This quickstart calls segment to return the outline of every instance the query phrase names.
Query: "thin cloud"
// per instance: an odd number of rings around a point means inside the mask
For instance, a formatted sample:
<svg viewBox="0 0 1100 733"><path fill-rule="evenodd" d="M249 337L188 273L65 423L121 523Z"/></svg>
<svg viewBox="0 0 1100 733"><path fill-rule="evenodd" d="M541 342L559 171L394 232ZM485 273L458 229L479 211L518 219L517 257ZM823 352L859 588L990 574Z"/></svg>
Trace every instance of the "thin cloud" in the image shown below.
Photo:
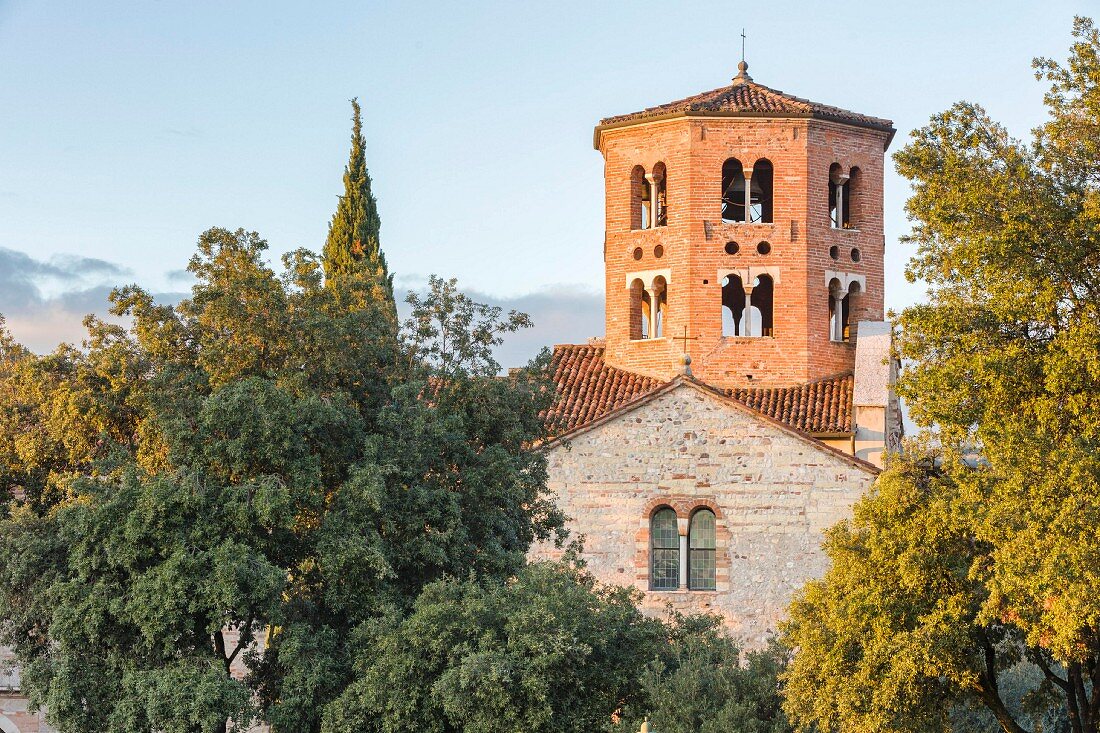
<svg viewBox="0 0 1100 733"><path fill-rule="evenodd" d="M106 319L109 307L108 296L113 288L128 281L131 273L126 267L104 260L67 254L41 261L19 251L0 248L0 311L16 339L37 353L52 352L61 342L80 344L86 335L81 322L86 314L95 314ZM495 355L503 367L522 366L546 347L561 343L581 343L603 334L604 306L602 293L576 285L559 285L512 297L501 297L473 290L463 291L476 301L499 307L505 311L516 310L532 316L533 327L507 336ZM185 270L173 270L165 273L174 291L154 294L159 303L177 303L189 294L174 290L179 285L180 290L194 282L191 273ZM398 281L398 307L404 317L409 313L401 293L409 289L423 293L428 277L405 276Z"/></svg>
<svg viewBox="0 0 1100 733"><path fill-rule="evenodd" d="M189 286L195 283L195 277L190 271L185 268L180 268L167 271L164 276L168 281L174 284L180 284Z"/></svg>
<svg viewBox="0 0 1100 733"><path fill-rule="evenodd" d="M93 313L106 318L109 307L108 296L112 289L130 278L131 270L111 261L68 254L58 255L44 260L36 259L23 252L0 247L0 312L16 339L32 350L41 353L52 351L62 342L80 343L86 335L82 323L85 316ZM178 294L161 294L158 299L179 298Z"/></svg>
<svg viewBox="0 0 1100 733"><path fill-rule="evenodd" d="M584 343L591 338L604 336L604 299L603 294L578 285L557 285L513 297L500 297L473 290L463 290L465 294L477 302L500 307L505 311L514 310L528 314L532 319L533 327L506 336L503 344L496 349L496 360L505 368L523 366L544 348L563 343ZM399 311L403 318L408 315L408 307L399 296ZM425 287L422 280L420 286L411 289L423 293ZM410 279L401 279L407 285Z"/></svg>

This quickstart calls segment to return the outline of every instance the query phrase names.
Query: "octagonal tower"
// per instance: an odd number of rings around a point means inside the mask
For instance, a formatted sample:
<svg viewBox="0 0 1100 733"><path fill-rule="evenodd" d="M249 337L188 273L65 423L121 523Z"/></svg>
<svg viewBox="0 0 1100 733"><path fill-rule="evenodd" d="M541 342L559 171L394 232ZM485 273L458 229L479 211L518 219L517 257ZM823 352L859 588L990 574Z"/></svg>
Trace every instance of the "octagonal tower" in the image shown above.
<svg viewBox="0 0 1100 733"><path fill-rule="evenodd" d="M854 370L858 322L883 320L883 177L885 152L895 132L891 122L798 98L753 82L743 61L731 85L632 114L604 119L595 129L594 144L605 158L606 359L609 365L666 380L681 371L681 355L690 354L695 376L716 387L779 386L800 383Z"/></svg>

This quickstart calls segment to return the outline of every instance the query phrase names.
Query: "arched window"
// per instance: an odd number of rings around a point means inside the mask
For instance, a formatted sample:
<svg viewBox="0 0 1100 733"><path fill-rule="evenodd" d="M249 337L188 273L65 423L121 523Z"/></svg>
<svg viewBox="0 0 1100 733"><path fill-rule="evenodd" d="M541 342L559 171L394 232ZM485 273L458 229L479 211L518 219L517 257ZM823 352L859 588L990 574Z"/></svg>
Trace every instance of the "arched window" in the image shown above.
<svg viewBox="0 0 1100 733"><path fill-rule="evenodd" d="M843 326L842 335L845 342L851 342L851 326L861 291L860 283L857 280L850 283L846 296L843 300L842 316L843 320Z"/></svg>
<svg viewBox="0 0 1100 733"><path fill-rule="evenodd" d="M648 308L645 302L646 296L643 280L636 278L631 284L629 291L629 339L638 340L645 338L647 330L646 316L644 312Z"/></svg>
<svg viewBox="0 0 1100 733"><path fill-rule="evenodd" d="M843 288L839 279L833 278L830 282L829 288L830 308L830 340L834 342L851 342L851 319L854 307L861 292L860 282L856 281L851 282L846 292Z"/></svg>
<svg viewBox="0 0 1100 733"><path fill-rule="evenodd" d="M843 221L844 228L857 228L862 224L863 210L862 171L857 167L852 167L849 173L849 179L846 185L847 192L844 207L845 217Z"/></svg>
<svg viewBox="0 0 1100 733"><path fill-rule="evenodd" d="M680 545L676 513L668 507L657 510L652 516L650 525L651 559L650 588L654 590L676 590L679 586Z"/></svg>
<svg viewBox="0 0 1100 733"><path fill-rule="evenodd" d="M756 277L750 294L751 314L752 321L747 335L774 337L774 282L771 276L764 274Z"/></svg>
<svg viewBox="0 0 1100 733"><path fill-rule="evenodd" d="M722 172L722 188L721 201L723 222L744 222L746 213L745 206L745 182L743 166L741 162L735 158L729 158L723 163Z"/></svg>
<svg viewBox="0 0 1100 733"><path fill-rule="evenodd" d="M645 229L649 227L650 201L650 185L642 165L637 165L631 171L631 229Z"/></svg>
<svg viewBox="0 0 1100 733"><path fill-rule="evenodd" d="M774 173L772 163L766 159L759 159L753 165L750 188L751 195L750 206L750 221L754 223L773 223L773 191Z"/></svg>
<svg viewBox="0 0 1100 733"><path fill-rule="evenodd" d="M740 276L731 273L722 280L722 333L723 337L743 335L742 322L746 302L744 288Z"/></svg>
<svg viewBox="0 0 1100 733"><path fill-rule="evenodd" d="M834 278L829 281L828 291L829 313L829 325L828 330L829 336L829 340L835 342L842 341L842 327L841 323L842 311L842 301L844 294L842 291L842 286L839 279Z"/></svg>
<svg viewBox="0 0 1100 733"><path fill-rule="evenodd" d="M655 226L666 226L668 213L667 208L667 173L665 163L659 162L653 167L652 180L654 223Z"/></svg>
<svg viewBox="0 0 1100 733"><path fill-rule="evenodd" d="M689 527L688 586L690 590L716 590L716 522L714 513L708 509L701 509L693 514Z"/></svg>
<svg viewBox="0 0 1100 733"><path fill-rule="evenodd" d="M664 276L657 276L653 282L650 298L650 319L649 338L662 338L667 314L667 284Z"/></svg>
<svg viewBox="0 0 1100 733"><path fill-rule="evenodd" d="M844 171L838 163L834 163L830 168L829 179L829 207L830 227L835 228L849 228L850 224L849 214L850 200L849 174Z"/></svg>

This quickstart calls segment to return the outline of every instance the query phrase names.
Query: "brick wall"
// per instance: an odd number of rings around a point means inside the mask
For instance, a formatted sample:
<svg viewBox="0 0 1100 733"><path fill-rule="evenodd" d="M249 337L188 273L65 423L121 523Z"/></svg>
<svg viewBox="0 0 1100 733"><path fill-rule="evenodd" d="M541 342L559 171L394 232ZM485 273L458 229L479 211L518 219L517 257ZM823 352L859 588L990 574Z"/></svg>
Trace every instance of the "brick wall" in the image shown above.
<svg viewBox="0 0 1100 733"><path fill-rule="evenodd" d="M591 571L603 582L636 587L645 592L643 606L647 613L662 615L669 605L684 612L712 612L721 615L730 629L753 647L761 645L775 628L796 588L825 572L826 560L820 549L823 530L849 515L851 506L875 479L873 470L831 452L690 385L684 384L548 450L549 486L554 491L574 533L585 536L585 555ZM713 509L717 519L717 591L649 591L649 517L662 505L676 509L683 534L691 511L702 506ZM541 545L532 551L534 557L554 557L553 548Z"/></svg>
<svg viewBox="0 0 1100 733"><path fill-rule="evenodd" d="M679 117L606 130L601 135L601 150L605 158L605 240L607 361L614 366L666 380L677 373L685 329L696 375L720 387L788 385L853 370L855 344L830 342L827 270L862 276L867 284L854 309L850 321L883 319L883 257L882 184L886 133L814 119ZM721 286L726 273L742 271L753 277L766 270L775 277L774 338L722 337ZM722 163L729 157L737 157L746 168L765 157L774 167L773 223L763 224L723 223L721 215ZM629 280L636 274L668 270L668 311L662 340L631 340ZM631 171L639 164L650 172L659 161L667 167L668 226L639 231L631 229ZM833 163L860 170L859 190L853 197L853 229L832 230L829 220L829 171ZM756 253L761 240L772 245L767 255ZM728 241L738 242L738 254L726 254ZM859 249L860 261L852 261L852 249ZM838 258L829 255L835 244Z"/></svg>

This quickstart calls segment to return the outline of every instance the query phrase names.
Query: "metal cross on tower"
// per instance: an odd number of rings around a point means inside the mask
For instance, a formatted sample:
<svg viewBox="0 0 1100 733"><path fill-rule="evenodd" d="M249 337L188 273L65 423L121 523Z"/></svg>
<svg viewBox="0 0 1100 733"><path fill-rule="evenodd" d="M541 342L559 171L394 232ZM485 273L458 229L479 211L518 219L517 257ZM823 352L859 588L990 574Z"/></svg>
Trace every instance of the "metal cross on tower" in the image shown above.
<svg viewBox="0 0 1100 733"><path fill-rule="evenodd" d="M683 329L683 335L679 337L671 337L675 341L682 341L682 349L686 354L687 348L687 342L692 340L696 340L699 338L697 336L689 337L687 334L687 326L685 325Z"/></svg>

